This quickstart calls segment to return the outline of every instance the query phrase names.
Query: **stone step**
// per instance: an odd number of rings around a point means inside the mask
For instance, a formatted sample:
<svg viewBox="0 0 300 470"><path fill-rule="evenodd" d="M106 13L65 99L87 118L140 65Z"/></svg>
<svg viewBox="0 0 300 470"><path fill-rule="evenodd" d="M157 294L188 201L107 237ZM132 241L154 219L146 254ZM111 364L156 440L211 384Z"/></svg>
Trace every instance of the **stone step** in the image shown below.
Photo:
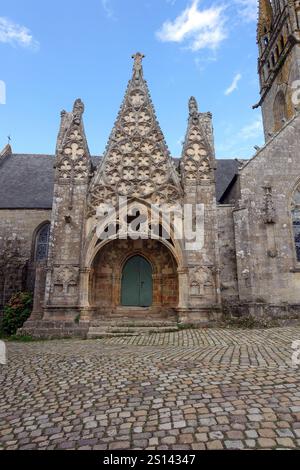
<svg viewBox="0 0 300 470"><path fill-rule="evenodd" d="M146 319L139 320L135 320L131 319L127 320L123 319L107 321L95 320L91 320L90 327L106 328L109 327L130 327L128 328L137 327L146 327L144 328L153 327L159 328L164 327L173 327L178 325L176 321L152 320L144 320Z"/></svg>
<svg viewBox="0 0 300 470"><path fill-rule="evenodd" d="M102 332L123 333L130 333L134 332L141 333L146 332L144 333L159 332L161 333L164 332L178 331L178 326L175 324L176 325L159 327L149 326L117 326L99 327L91 326L89 329L89 333L92 332Z"/></svg>
<svg viewBox="0 0 300 470"><path fill-rule="evenodd" d="M132 318L149 319L153 318L154 319L177 319L175 312L171 309L161 310L157 309L157 310L150 308L126 307L117 307L115 311L111 312L110 317L113 318Z"/></svg>
<svg viewBox="0 0 300 470"><path fill-rule="evenodd" d="M165 322L161 321L151 322L147 322L143 321L139 322L124 322L124 320L120 322L105 322L105 324L98 322L94 321L89 328L87 335L87 339L114 336L137 336L142 334L161 333L177 332L179 330L177 322Z"/></svg>
<svg viewBox="0 0 300 470"><path fill-rule="evenodd" d="M140 335L140 333L114 333L105 331L101 332L90 332L90 330L87 334L87 339L98 339L103 338L122 337L135 337Z"/></svg>
<svg viewBox="0 0 300 470"><path fill-rule="evenodd" d="M135 322L169 322L176 323L178 318L174 317L148 316L147 317L146 319L145 316L138 316L134 317L130 316L125 316L121 315L123 316L113 316L109 317L112 323L113 322L119 322L117 323L124 322L128 322L126 323Z"/></svg>
<svg viewBox="0 0 300 470"><path fill-rule="evenodd" d="M112 327L108 328L107 332L114 332L118 333L125 332L137 332L144 333L142 332L149 333L153 332L157 333L157 332L161 333L178 331L178 327L177 325L173 326L163 327L158 327L160 328L154 327L145 326L143 327L135 327L137 326L131 327L126 326L120 327Z"/></svg>

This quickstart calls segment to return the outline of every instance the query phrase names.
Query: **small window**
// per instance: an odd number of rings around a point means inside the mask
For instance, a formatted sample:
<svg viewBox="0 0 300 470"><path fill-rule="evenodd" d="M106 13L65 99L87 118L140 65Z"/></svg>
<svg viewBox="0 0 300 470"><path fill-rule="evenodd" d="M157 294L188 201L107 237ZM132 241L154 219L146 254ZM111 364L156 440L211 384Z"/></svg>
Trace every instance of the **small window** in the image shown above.
<svg viewBox="0 0 300 470"><path fill-rule="evenodd" d="M282 127L284 123L287 119L287 109L285 96L283 92L284 91L279 91L276 96L274 103L273 110L274 115L275 131L278 131Z"/></svg>
<svg viewBox="0 0 300 470"><path fill-rule="evenodd" d="M47 259L48 253L49 240L50 230L50 223L46 223L39 229L36 236L35 253L35 261L41 261Z"/></svg>
<svg viewBox="0 0 300 470"><path fill-rule="evenodd" d="M271 59L272 65L274 68L275 64L275 57L273 53L272 52Z"/></svg>

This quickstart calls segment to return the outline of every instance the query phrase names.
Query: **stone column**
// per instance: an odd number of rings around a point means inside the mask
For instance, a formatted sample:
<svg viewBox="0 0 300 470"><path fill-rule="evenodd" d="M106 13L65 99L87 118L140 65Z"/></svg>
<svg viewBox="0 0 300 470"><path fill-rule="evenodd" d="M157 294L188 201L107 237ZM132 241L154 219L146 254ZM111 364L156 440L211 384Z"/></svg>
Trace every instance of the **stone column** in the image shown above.
<svg viewBox="0 0 300 470"><path fill-rule="evenodd" d="M119 306L121 305L121 284L122 276L119 275L121 274L113 274L112 277L112 306L114 309Z"/></svg>
<svg viewBox="0 0 300 470"><path fill-rule="evenodd" d="M189 283L188 268L184 268L182 269L178 269L177 273L178 273L179 298L179 303L178 308L181 309L188 309L189 305Z"/></svg>
<svg viewBox="0 0 300 470"><path fill-rule="evenodd" d="M88 307L90 306L89 299L89 282L91 270L90 268L85 268L81 270L80 271L80 292L79 296L80 306L83 307Z"/></svg>
<svg viewBox="0 0 300 470"><path fill-rule="evenodd" d="M42 319L43 315L43 310L45 298L45 294L46 272L46 262L38 262L36 266L35 275L35 287L34 292L33 309L29 320L38 320Z"/></svg>
<svg viewBox="0 0 300 470"><path fill-rule="evenodd" d="M81 270L80 271L80 283L79 302L81 309L81 320L84 321L89 321L90 319L90 305L89 301L90 277L91 269L89 268L85 268Z"/></svg>
<svg viewBox="0 0 300 470"><path fill-rule="evenodd" d="M153 274L152 278L153 280L153 307L161 307L162 305L162 275L160 274Z"/></svg>

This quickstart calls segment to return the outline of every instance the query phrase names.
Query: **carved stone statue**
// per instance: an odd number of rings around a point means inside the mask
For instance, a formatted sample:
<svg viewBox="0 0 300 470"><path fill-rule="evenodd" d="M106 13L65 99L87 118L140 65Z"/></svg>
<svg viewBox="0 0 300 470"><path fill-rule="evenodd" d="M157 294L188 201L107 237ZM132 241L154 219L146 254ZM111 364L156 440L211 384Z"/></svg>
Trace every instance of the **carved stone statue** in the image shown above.
<svg viewBox="0 0 300 470"><path fill-rule="evenodd" d="M84 103L80 100L82 99L77 99L74 104L73 111L73 122L78 125L79 125L81 121L82 115L84 112Z"/></svg>
<svg viewBox="0 0 300 470"><path fill-rule="evenodd" d="M134 60L134 64L133 68L134 74L133 78L136 80L139 80L142 76L143 69L142 68L142 61L145 56L139 52L135 53L137 54L132 55L132 57Z"/></svg>
<svg viewBox="0 0 300 470"><path fill-rule="evenodd" d="M198 117L198 106L197 101L194 96L189 99L189 113L191 117Z"/></svg>

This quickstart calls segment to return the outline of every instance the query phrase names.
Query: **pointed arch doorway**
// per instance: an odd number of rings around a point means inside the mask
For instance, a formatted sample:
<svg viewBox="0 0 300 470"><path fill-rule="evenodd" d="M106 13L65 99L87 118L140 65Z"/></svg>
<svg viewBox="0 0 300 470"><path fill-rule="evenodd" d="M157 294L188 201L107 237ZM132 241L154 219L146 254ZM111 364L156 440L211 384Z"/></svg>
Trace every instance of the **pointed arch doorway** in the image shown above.
<svg viewBox="0 0 300 470"><path fill-rule="evenodd" d="M143 257L139 255L131 257L125 264L122 272L121 289L121 305L131 307L150 307L153 301L152 268L149 262Z"/></svg>

